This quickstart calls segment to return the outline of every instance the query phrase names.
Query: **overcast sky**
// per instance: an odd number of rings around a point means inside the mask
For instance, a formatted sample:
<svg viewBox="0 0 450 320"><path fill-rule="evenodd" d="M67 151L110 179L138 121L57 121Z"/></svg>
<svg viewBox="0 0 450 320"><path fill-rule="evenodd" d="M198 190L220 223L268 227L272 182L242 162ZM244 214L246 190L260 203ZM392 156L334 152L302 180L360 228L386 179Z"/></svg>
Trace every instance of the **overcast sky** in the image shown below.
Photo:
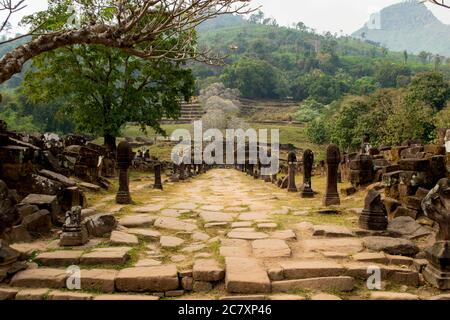
<svg viewBox="0 0 450 320"><path fill-rule="evenodd" d="M276 18L281 25L289 25L295 22L302 21L308 26L321 32L328 31L339 33L342 29L347 35L362 27L364 23L368 21L369 15L389 5L401 2L401 0L252 0L253 6L263 5L262 9L268 16ZM47 4L47 0L26 0L28 7L21 14L21 16L37 11L45 9ZM440 20L447 24L450 24L450 10L433 5L427 5ZM16 24L20 19L20 16L16 16L13 22Z"/></svg>

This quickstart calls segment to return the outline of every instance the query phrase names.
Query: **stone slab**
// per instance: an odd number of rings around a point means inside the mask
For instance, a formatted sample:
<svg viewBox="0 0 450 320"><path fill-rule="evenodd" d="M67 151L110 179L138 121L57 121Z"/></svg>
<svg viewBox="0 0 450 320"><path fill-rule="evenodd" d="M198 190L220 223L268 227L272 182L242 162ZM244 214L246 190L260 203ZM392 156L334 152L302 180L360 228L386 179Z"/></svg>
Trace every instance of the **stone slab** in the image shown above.
<svg viewBox="0 0 450 320"><path fill-rule="evenodd" d="M11 285L16 287L37 288L66 288L66 280L69 274L64 270L60 269L44 268L40 268L38 269L29 269L22 271L18 273L13 277L11 281Z"/></svg>
<svg viewBox="0 0 450 320"><path fill-rule="evenodd" d="M262 293L269 293L271 286L266 270L259 263L256 259L247 258L226 257L226 275L225 282L227 293L251 294Z"/></svg>
<svg viewBox="0 0 450 320"><path fill-rule="evenodd" d="M115 288L115 278L119 272L117 270L107 269L92 269L90 270L81 270L81 290L90 290L99 291L105 293L110 293L114 292Z"/></svg>
<svg viewBox="0 0 450 320"><path fill-rule="evenodd" d="M61 251L45 252L38 255L33 261L44 266L61 267L75 265L79 264L81 255L83 254L83 251L71 250L63 250Z"/></svg>
<svg viewBox="0 0 450 320"><path fill-rule="evenodd" d="M132 215L126 216L122 218L119 220L119 224L125 227L130 228L139 228L148 227L153 225L157 217L149 215L141 214L139 215Z"/></svg>
<svg viewBox="0 0 450 320"><path fill-rule="evenodd" d="M266 239L264 240L256 240L252 242L252 251L254 256L260 258L272 258L291 257L291 248L287 245L285 241L277 239Z"/></svg>
<svg viewBox="0 0 450 320"><path fill-rule="evenodd" d="M178 275L176 267L173 265L164 265L166 266L152 267L139 267L123 269L119 273L116 278L116 289L120 292L164 292L178 289L179 283Z"/></svg>
<svg viewBox="0 0 450 320"><path fill-rule="evenodd" d="M94 249L93 251L83 255L82 256L79 262L83 265L120 265L126 263L130 257L129 252L133 249L129 247L113 247L111 248L102 248Z"/></svg>
<svg viewBox="0 0 450 320"><path fill-rule="evenodd" d="M356 281L351 277L344 276L340 277L334 277L312 278L306 279L292 280L278 281L272 282L272 292L291 292L301 290L307 290L330 291L341 291L345 292L352 291L354 287Z"/></svg>
<svg viewBox="0 0 450 320"><path fill-rule="evenodd" d="M198 229L198 227L194 224L186 222L183 221L175 218L169 217L161 217L155 220L154 226L158 228L171 230L180 231L192 232Z"/></svg>
<svg viewBox="0 0 450 320"><path fill-rule="evenodd" d="M224 279L225 275L225 270L219 264L216 260L210 259L203 259L195 261L193 268L193 277L195 281L216 282Z"/></svg>
<svg viewBox="0 0 450 320"><path fill-rule="evenodd" d="M345 268L341 265L333 261L311 260L303 260L299 261L283 261L279 263L280 266L283 270L283 274L285 279L303 279L310 278L327 277L340 276L345 273Z"/></svg>
<svg viewBox="0 0 450 320"><path fill-rule="evenodd" d="M53 290L55 291L51 291L48 295L48 300L91 300L93 299L93 295L79 292L71 291L61 291Z"/></svg>
<svg viewBox="0 0 450 320"><path fill-rule="evenodd" d="M228 233L227 237L233 239L252 240L257 240L264 239L268 238L268 235L266 233L260 232L255 232L237 231L232 231Z"/></svg>

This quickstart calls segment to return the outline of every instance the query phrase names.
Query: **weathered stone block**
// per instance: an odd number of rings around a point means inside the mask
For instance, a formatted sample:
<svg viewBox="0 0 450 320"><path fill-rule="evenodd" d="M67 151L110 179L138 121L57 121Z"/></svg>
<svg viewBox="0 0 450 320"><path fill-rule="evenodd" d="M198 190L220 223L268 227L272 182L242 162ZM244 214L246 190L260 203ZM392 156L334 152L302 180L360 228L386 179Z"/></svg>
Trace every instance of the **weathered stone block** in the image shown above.
<svg viewBox="0 0 450 320"><path fill-rule="evenodd" d="M354 278L345 276L335 277L311 278L309 279L292 280L278 281L272 282L272 292L288 292L302 290L332 291L342 291L347 292L353 290L355 283Z"/></svg>
<svg viewBox="0 0 450 320"><path fill-rule="evenodd" d="M118 291L123 292L164 292L178 289L179 285L178 273L176 267L173 265L164 265L166 266L152 267L128 268L120 271L116 278L116 287Z"/></svg>
<svg viewBox="0 0 450 320"><path fill-rule="evenodd" d="M215 282L224 279L225 275L225 269L219 266L218 262L212 259L206 260L197 260L194 265L193 270L193 277L195 281Z"/></svg>
<svg viewBox="0 0 450 320"><path fill-rule="evenodd" d="M42 268L37 269L29 269L18 273L12 278L11 283L12 286L34 288L65 288L66 284L66 279L68 275L65 270L58 269Z"/></svg>
<svg viewBox="0 0 450 320"><path fill-rule="evenodd" d="M226 289L228 293L240 293L244 294L265 293L270 292L271 285L266 271L259 263L256 259L248 258L240 258L228 257L226 260Z"/></svg>

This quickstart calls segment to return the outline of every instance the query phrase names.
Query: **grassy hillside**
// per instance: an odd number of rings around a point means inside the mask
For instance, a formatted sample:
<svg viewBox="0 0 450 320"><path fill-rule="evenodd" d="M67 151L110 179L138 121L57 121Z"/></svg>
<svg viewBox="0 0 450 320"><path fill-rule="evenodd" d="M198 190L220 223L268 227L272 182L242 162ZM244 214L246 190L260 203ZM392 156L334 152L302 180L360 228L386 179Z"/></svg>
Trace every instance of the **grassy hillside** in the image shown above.
<svg viewBox="0 0 450 320"><path fill-rule="evenodd" d="M431 60L424 61L423 57L391 51L376 42L348 37L339 37L329 33L321 35L301 24L294 28L282 27L273 22L269 24L248 21L235 17L226 23L218 21L213 28L204 28L199 31L200 43L204 46L213 48L227 57L224 66L214 67L196 64L192 66L200 89L213 82L222 81L226 86L239 89L245 98L256 99L281 99L292 98L299 101L312 98L322 103L329 103L349 94L369 94L380 88L388 88L403 87L409 84L412 77L416 74L437 69L445 74L448 79L450 75L450 68L446 61L441 60L438 64Z"/></svg>

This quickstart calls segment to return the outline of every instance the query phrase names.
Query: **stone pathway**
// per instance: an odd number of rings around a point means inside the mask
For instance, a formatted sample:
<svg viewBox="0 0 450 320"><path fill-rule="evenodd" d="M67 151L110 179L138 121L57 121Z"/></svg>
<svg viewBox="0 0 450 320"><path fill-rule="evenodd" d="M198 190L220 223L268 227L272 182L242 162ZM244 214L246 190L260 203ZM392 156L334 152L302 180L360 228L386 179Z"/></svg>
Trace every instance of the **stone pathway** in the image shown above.
<svg viewBox="0 0 450 320"><path fill-rule="evenodd" d="M151 189L152 181L147 176L132 180L131 185L134 206L115 206L113 194L90 194L95 214L112 214L118 219L119 225L109 238L92 240L83 248L61 249L55 245L55 239L27 244L17 244L12 246L32 261L33 267L18 273L12 279L9 287L0 287L0 299L160 299L283 299L287 300L392 299L436 299L445 297L424 284L419 271L424 267L424 261L398 255L415 253L416 244L409 240L391 240L385 249L375 237L362 238L369 235L357 230L358 210L363 204L363 193L342 199L342 206L336 209L341 215L320 215L324 178L314 178L313 185L319 193L314 199L301 199L297 193L288 193L271 184L249 177L238 171L217 169L184 182L175 184L166 183L164 191ZM382 291L369 291L365 286L368 267L378 267L382 275ZM66 291L66 281L70 275L65 268L77 264L81 269L81 291Z"/></svg>

